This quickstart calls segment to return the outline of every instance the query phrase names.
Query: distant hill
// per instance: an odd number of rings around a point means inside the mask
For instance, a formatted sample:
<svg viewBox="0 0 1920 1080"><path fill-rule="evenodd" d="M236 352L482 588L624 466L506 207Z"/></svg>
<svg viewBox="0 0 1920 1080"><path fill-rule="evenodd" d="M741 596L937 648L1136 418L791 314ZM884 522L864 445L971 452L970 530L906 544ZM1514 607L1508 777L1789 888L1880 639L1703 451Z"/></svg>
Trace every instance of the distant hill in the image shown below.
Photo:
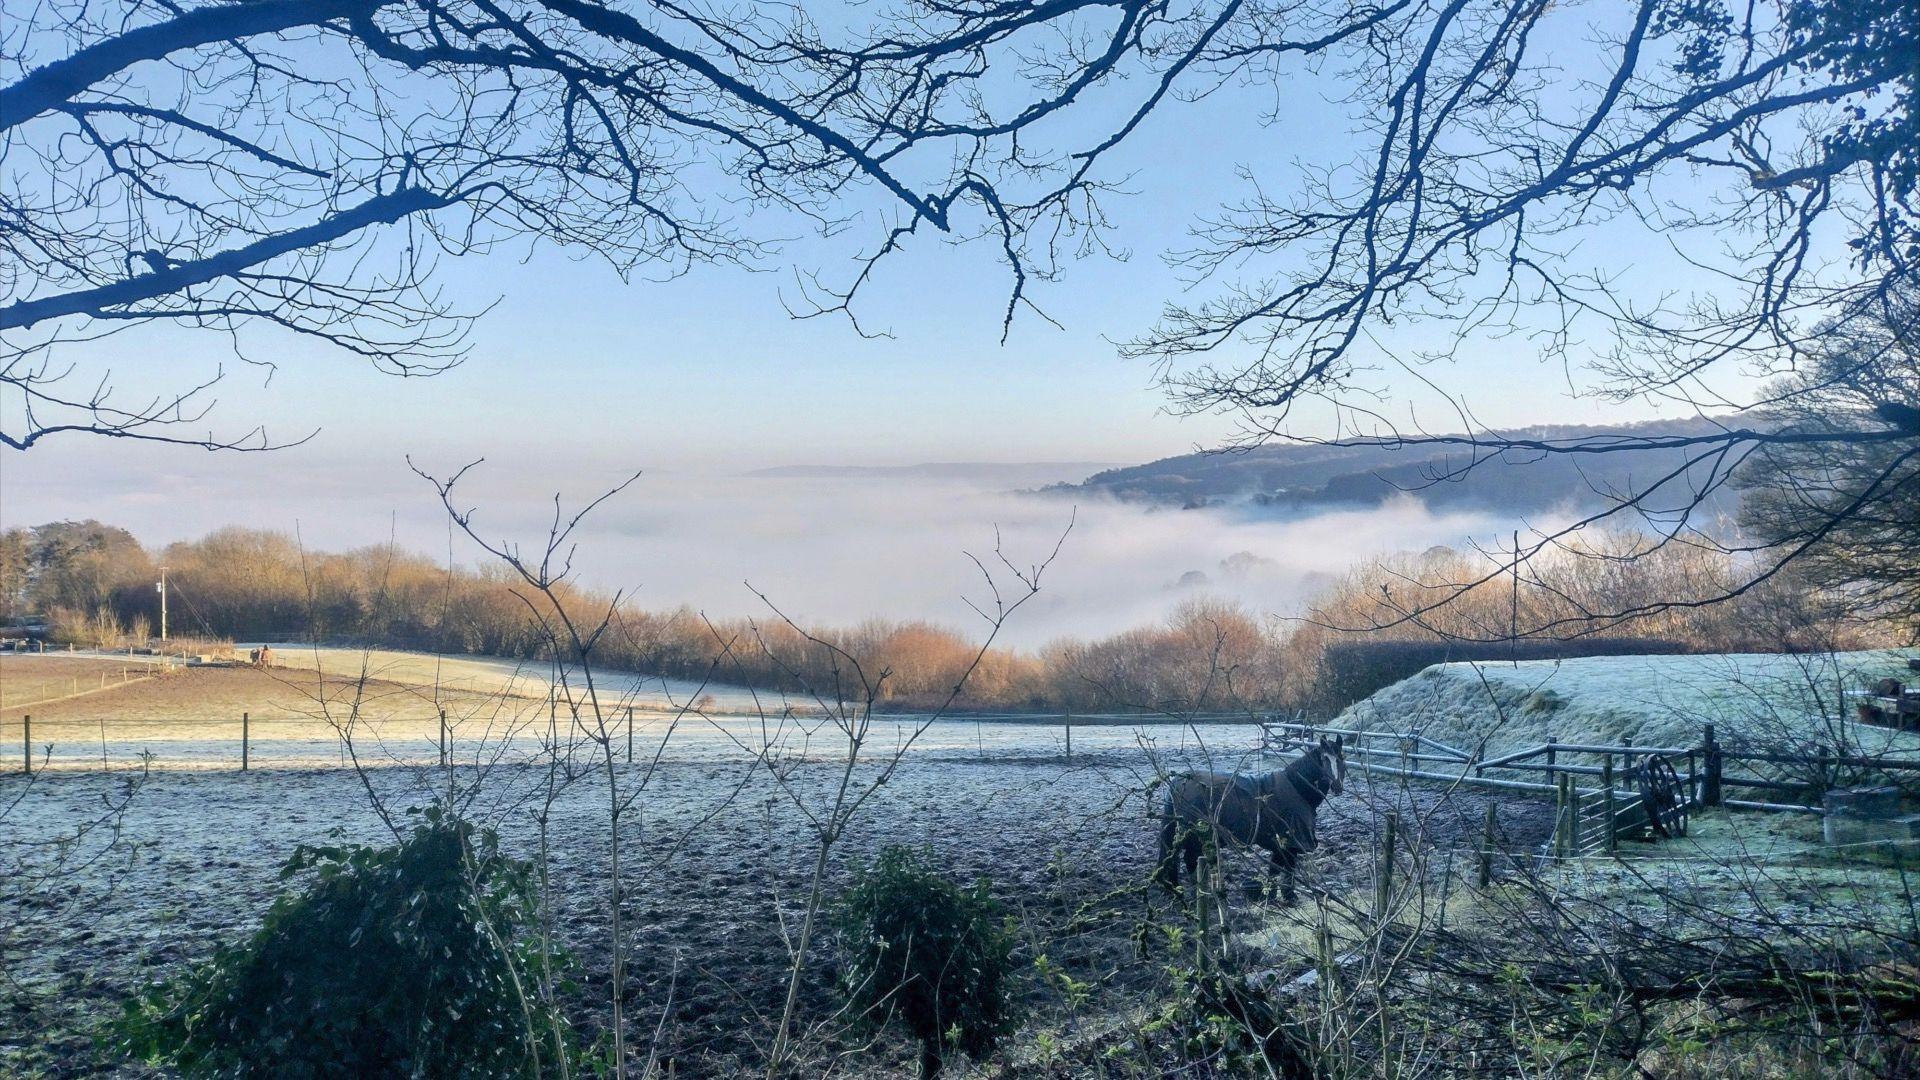
<svg viewBox="0 0 1920 1080"><path fill-rule="evenodd" d="M1029 488L1072 482L1104 470L1120 468L1113 462L1029 462L1007 463L955 462L889 466L797 465L762 469L747 473L749 477L779 479L927 479L965 482L1005 488Z"/></svg>
<svg viewBox="0 0 1920 1080"><path fill-rule="evenodd" d="M1601 491L1639 490L1683 464L1682 450L1653 450L1577 456L1511 453L1482 463L1462 478L1445 480L1472 459L1472 448L1460 446L1327 446L1276 444L1246 450L1191 454L1100 472L1077 484L1059 484L1045 489L1051 493L1101 493L1126 501L1188 508L1248 504L1288 510L1374 505L1404 493L1436 508L1460 509L1533 510L1569 504L1594 505L1602 501ZM1614 436L1691 435L1719 430L1712 422L1698 419L1615 425L1547 425L1504 431L1507 437L1560 440Z"/></svg>

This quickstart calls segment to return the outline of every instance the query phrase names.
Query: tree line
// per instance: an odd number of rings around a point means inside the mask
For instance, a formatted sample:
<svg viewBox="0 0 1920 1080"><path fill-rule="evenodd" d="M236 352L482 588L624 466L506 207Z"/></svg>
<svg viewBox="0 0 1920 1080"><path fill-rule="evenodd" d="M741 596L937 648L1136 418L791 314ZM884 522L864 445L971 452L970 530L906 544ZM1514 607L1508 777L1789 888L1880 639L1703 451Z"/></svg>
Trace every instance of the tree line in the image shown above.
<svg viewBox="0 0 1920 1080"><path fill-rule="evenodd" d="M1647 615L1586 628L1575 638L1534 638L1523 656L1550 657L1614 651L1707 652L1861 647L1903 639L1902 624L1855 620L1845 595L1781 577L1728 602L1687 606L1674 598L1716 596L1746 572L1736 556L1619 533L1584 542L1582 551L1539 560L1522 576L1487 581L1482 571L1500 555L1438 548L1356 569L1288 619L1258 615L1233 602L1205 597L1187 601L1161 622L1094 639L1064 638L1027 650L996 647L966 676L979 646L954 629L918 620L870 619L851 626L793 626L778 618L710 618L688 606L651 611L567 582L558 586L558 600L585 620L614 609L609 631L595 644L596 665L785 692L831 683L837 648L884 676L883 700L902 709L942 697L965 677L964 705L994 709L1222 711L1289 709L1334 710L1407 673L1405 664L1517 657L1512 630L1660 601ZM0 532L0 601L12 622L42 618L53 640L91 646L144 645L157 626L159 567L168 567L173 635L235 640L312 640L546 661L551 641L520 586L503 566L453 567L388 544L332 553L310 551L286 534L232 526L152 553L124 528L83 520ZM1409 606L1428 609L1420 619L1405 619Z"/></svg>

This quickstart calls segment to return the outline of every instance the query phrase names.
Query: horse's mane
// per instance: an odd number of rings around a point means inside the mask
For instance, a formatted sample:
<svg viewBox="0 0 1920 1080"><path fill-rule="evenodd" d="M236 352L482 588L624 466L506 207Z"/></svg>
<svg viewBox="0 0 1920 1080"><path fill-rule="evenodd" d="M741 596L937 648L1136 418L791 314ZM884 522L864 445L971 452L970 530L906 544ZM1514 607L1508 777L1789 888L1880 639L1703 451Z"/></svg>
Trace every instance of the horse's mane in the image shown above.
<svg viewBox="0 0 1920 1080"><path fill-rule="evenodd" d="M1322 747L1314 746L1308 748L1305 753L1284 767L1282 774L1291 779L1310 769L1325 775L1325 766L1320 759L1326 754Z"/></svg>

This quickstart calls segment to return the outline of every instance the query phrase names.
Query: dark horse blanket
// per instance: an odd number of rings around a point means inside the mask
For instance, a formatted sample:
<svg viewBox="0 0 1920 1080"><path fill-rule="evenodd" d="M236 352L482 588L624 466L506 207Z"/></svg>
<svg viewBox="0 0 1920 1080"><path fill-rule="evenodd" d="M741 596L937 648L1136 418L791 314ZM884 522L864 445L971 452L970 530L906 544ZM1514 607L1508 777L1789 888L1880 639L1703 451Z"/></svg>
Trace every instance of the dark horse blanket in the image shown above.
<svg viewBox="0 0 1920 1080"><path fill-rule="evenodd" d="M1282 770L1254 776L1211 773L1187 773L1172 778L1162 807L1158 863L1154 879L1171 890L1179 887L1179 866L1183 862L1191 880L1210 839L1217 845L1256 846L1272 854L1271 872L1283 874L1283 898L1290 903L1294 901L1293 873L1298 856L1317 848L1314 820L1318 808L1328 795L1342 793L1345 764L1341 740L1323 738Z"/></svg>

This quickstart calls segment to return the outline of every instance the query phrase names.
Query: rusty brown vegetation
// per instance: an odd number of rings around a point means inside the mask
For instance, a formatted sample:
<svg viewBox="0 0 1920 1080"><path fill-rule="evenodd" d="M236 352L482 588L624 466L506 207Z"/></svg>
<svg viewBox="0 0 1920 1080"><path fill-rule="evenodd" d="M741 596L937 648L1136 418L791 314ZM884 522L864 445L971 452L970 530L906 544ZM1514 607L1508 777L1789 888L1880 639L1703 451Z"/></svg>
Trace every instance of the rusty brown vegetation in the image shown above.
<svg viewBox="0 0 1920 1080"><path fill-rule="evenodd" d="M1227 601L1202 598L1183 604L1163 622L1095 639L1060 639L1032 651L996 647L983 655L963 632L922 621L873 619L848 627L795 626L778 619L716 619L688 607L652 611L621 601L595 654L609 668L783 690L830 678L836 648L885 670L884 705L905 710L943 699L966 677L960 703L974 709L1220 711L1338 708L1408 672L1380 657L1393 648L1419 661L1506 658L1516 627L1573 626L1569 635L1535 634L1524 644L1528 657L1605 652L1768 651L1864 647L1892 640L1896 628L1850 619L1844 605L1788 574L1731 600L1708 604L1746 571L1739 557L1705 547L1650 542L1627 532L1581 540L1579 551L1536 558L1518 577L1488 579L1485 572L1501 555L1438 548L1353 570L1296 617L1272 618ZM54 640L112 647L144 639L154 613L151 573L164 561L175 593L175 629L234 640L318 640L536 660L550 659L551 645L528 611L523 588L494 567L454 568L389 545L332 553L308 551L287 534L229 527L151 555L123 530L90 522L11 531L0 542L8 553L5 601L14 611L45 610ZM567 580L554 588L555 601L582 618L607 610L612 597ZM1643 606L1649 609L1629 617L1592 617ZM751 640L765 648L727 648Z"/></svg>

